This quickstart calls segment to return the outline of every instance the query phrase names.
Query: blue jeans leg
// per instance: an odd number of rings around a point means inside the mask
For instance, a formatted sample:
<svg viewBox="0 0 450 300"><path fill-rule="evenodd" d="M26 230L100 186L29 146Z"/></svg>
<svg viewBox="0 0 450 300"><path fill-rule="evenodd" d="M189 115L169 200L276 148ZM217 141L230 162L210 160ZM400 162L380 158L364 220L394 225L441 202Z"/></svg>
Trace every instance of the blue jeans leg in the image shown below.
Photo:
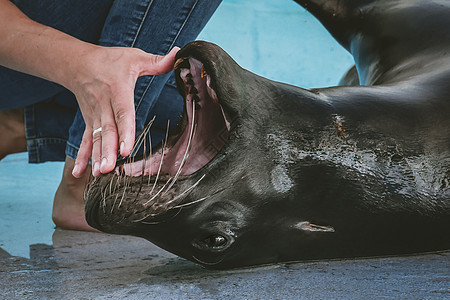
<svg viewBox="0 0 450 300"><path fill-rule="evenodd" d="M148 0L144 1L116 0L109 13L103 29L99 44L106 46L136 47L150 53L162 55L166 54L175 46L181 47L196 38L221 2L220 0ZM145 76L138 79L135 90L136 132L139 133L149 119L156 115L156 121L151 131L152 145L156 145L163 139L167 120L171 119L171 124L175 124L181 113L183 106L183 101L176 91L175 82L172 73L156 76ZM70 129L70 134L66 150L66 155L72 158L76 157L82 137L85 126L80 112L78 112Z"/></svg>
<svg viewBox="0 0 450 300"><path fill-rule="evenodd" d="M99 0L95 1L83 0L39 0L15 0L14 3L32 19L65 32L82 40L107 46L116 46L137 47L151 53L166 54L174 45L181 46L196 38L219 4L221 0L150 0L146 1L128 0ZM84 129L84 123L73 94L57 84L0 67L0 109L8 109L25 107L25 120L29 157L29 162L36 163L47 161L64 160L66 155L72 158L76 157ZM174 79L166 85L167 80L171 74L143 77L138 80L135 91L136 125L138 133L153 113L158 115L158 120L177 119L182 107L182 102L174 89ZM155 132L154 137L159 135Z"/></svg>

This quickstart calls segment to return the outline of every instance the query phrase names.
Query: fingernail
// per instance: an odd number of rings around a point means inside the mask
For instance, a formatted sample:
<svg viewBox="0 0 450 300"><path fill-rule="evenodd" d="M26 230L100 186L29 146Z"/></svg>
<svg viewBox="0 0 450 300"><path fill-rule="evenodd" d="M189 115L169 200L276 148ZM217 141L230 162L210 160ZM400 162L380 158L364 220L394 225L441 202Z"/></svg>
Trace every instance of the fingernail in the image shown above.
<svg viewBox="0 0 450 300"><path fill-rule="evenodd" d="M169 52L170 55L170 53L176 51L174 52L178 52L180 49L180 48L176 46L172 48Z"/></svg>
<svg viewBox="0 0 450 300"><path fill-rule="evenodd" d="M106 157L104 158L103 158L101 163L100 170L104 170L107 165L108 162Z"/></svg>
<svg viewBox="0 0 450 300"><path fill-rule="evenodd" d="M72 174L75 178L76 176L77 178L78 174L80 168L76 163L73 169Z"/></svg>
<svg viewBox="0 0 450 300"><path fill-rule="evenodd" d="M125 145L126 144L122 141L120 145L120 153L122 154L124 150Z"/></svg>
<svg viewBox="0 0 450 300"><path fill-rule="evenodd" d="M96 176L99 172L99 162L96 162L94 165L93 171L93 175Z"/></svg>

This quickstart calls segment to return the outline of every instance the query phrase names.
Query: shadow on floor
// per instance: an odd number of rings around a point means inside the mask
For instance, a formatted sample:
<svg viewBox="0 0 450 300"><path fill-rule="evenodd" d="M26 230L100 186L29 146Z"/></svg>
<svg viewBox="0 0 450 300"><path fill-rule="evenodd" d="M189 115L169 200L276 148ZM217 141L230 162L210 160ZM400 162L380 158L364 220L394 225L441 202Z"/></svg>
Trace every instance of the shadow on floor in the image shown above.
<svg viewBox="0 0 450 300"><path fill-rule="evenodd" d="M271 298L285 299L346 298L389 298L442 299L450 295L450 252L445 252L405 257L340 260L286 264L229 271L212 271L173 255L142 239L137 238L85 232L69 231L57 229L53 235L53 246L42 244L34 244L30 246L30 258L9 256L5 251L0 252L0 291L4 299L40 298L47 299L104 299L109 298L132 299L211 299L234 298L266 299Z"/></svg>

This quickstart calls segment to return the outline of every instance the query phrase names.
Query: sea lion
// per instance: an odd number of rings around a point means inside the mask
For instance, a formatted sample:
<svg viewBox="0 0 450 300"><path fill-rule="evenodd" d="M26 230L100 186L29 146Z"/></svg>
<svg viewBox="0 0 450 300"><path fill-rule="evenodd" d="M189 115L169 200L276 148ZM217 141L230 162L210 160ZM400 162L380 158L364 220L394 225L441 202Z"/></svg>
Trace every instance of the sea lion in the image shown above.
<svg viewBox="0 0 450 300"><path fill-rule="evenodd" d="M85 191L86 217L89 225L106 232L140 236L175 254L210 268L222 269L281 262L350 257L393 255L450 249L450 2L435 0L326 0L297 1L316 16L332 34L355 58L355 70L348 73L342 83L350 85L308 90L265 79L241 68L218 46L200 41L192 42L178 52L175 68L179 91L185 99L185 109L177 131L173 133L160 145L142 158L134 157L111 173L93 180ZM146 145L146 130L136 143Z"/></svg>

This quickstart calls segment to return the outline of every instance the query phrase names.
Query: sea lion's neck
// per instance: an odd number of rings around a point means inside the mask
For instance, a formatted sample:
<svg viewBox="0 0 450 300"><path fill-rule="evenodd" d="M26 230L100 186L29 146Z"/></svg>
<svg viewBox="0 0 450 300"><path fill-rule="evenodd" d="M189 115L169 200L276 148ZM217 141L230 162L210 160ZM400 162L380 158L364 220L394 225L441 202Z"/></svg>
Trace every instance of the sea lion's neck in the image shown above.
<svg viewBox="0 0 450 300"><path fill-rule="evenodd" d="M402 76L401 72L406 69L409 76L420 74L423 66L428 66L428 61L437 59L444 56L448 58L450 46L450 39L446 36L431 34L429 32L440 32L441 28L450 28L450 2L445 0L439 1L429 1L425 0L413 1L385 0L295 0L317 17L338 42L351 53L354 57L361 85L373 85L400 80L393 78L397 75Z"/></svg>
<svg viewBox="0 0 450 300"><path fill-rule="evenodd" d="M351 38L360 27L359 25L360 21L359 8L369 5L377 0L294 0L317 18L341 45L348 50Z"/></svg>

